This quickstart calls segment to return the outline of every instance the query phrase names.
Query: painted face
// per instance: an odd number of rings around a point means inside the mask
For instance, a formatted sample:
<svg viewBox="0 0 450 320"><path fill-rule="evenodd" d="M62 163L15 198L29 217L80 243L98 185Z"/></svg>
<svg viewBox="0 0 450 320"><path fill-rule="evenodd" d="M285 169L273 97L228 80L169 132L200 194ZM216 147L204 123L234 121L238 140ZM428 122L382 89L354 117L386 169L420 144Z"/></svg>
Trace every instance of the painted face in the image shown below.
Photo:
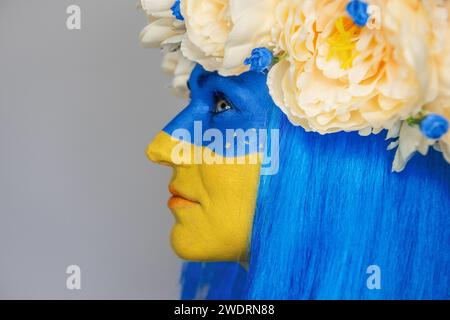
<svg viewBox="0 0 450 320"><path fill-rule="evenodd" d="M248 72L237 77L222 77L215 73L207 72L198 65L194 70L189 81L191 92L191 103L159 133L149 146L147 153L150 160L173 168L173 176L169 185L169 190L172 196L169 200L168 205L175 217L176 222L171 235L171 241L174 251L183 259L195 261L245 261L255 205L261 166L261 155L264 142L259 132L266 127L268 112L273 105L266 86L266 77L263 73Z"/></svg>

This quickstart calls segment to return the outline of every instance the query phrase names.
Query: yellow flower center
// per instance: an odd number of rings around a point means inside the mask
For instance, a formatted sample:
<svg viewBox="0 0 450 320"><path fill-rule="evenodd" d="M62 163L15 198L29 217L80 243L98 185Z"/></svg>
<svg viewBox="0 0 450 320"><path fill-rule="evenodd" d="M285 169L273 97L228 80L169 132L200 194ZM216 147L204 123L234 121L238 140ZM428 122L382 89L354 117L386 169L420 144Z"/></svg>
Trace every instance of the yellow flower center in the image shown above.
<svg viewBox="0 0 450 320"><path fill-rule="evenodd" d="M335 57L341 62L341 69L347 69L351 67L355 58L357 57L359 53L356 49L356 43L361 32L361 28L354 24L352 20L346 17L339 17L335 23L335 30L327 40L330 47L329 52L327 59L328 61Z"/></svg>

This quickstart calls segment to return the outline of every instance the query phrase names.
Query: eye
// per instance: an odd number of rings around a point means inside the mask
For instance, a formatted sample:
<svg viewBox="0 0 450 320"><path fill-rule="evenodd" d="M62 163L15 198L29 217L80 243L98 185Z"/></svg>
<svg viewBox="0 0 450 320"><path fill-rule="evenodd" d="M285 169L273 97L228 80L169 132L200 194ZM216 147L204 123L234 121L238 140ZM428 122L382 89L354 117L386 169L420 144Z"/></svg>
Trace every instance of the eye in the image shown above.
<svg viewBox="0 0 450 320"><path fill-rule="evenodd" d="M222 113L227 111L233 108L232 104L225 98L223 94L219 93L216 93L214 97L214 104L213 113L216 114Z"/></svg>

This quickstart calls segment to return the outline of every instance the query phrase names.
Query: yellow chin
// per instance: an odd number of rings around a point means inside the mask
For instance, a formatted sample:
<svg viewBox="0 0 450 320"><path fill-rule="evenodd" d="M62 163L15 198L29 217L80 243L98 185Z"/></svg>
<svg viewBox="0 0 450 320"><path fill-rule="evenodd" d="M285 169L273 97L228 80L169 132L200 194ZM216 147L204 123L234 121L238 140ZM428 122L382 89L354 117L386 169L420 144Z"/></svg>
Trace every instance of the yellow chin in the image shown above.
<svg viewBox="0 0 450 320"><path fill-rule="evenodd" d="M165 132L160 132L149 146L147 153L150 160L173 167L174 171L169 188L175 196L169 200L168 205L175 217L176 221L171 234L171 240L172 246L177 255L186 260L197 261L246 261L258 187L261 163L258 155L238 157L232 159L213 154L215 160L213 164L202 163L194 164L194 155L202 154L212 154L209 148L196 146L182 142L173 138ZM181 143L184 147L191 150L191 162L177 165L172 158L173 148L180 148Z"/></svg>

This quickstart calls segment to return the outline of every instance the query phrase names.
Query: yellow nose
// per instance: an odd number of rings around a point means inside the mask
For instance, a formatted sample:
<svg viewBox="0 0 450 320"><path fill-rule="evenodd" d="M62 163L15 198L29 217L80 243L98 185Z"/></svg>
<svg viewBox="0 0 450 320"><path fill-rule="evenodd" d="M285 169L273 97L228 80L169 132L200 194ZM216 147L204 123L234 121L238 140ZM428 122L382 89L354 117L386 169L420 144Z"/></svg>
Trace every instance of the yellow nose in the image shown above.
<svg viewBox="0 0 450 320"><path fill-rule="evenodd" d="M171 158L171 152L174 142L168 134L163 131L160 131L149 145L146 153L148 158L153 162L160 164L172 166L174 164Z"/></svg>

